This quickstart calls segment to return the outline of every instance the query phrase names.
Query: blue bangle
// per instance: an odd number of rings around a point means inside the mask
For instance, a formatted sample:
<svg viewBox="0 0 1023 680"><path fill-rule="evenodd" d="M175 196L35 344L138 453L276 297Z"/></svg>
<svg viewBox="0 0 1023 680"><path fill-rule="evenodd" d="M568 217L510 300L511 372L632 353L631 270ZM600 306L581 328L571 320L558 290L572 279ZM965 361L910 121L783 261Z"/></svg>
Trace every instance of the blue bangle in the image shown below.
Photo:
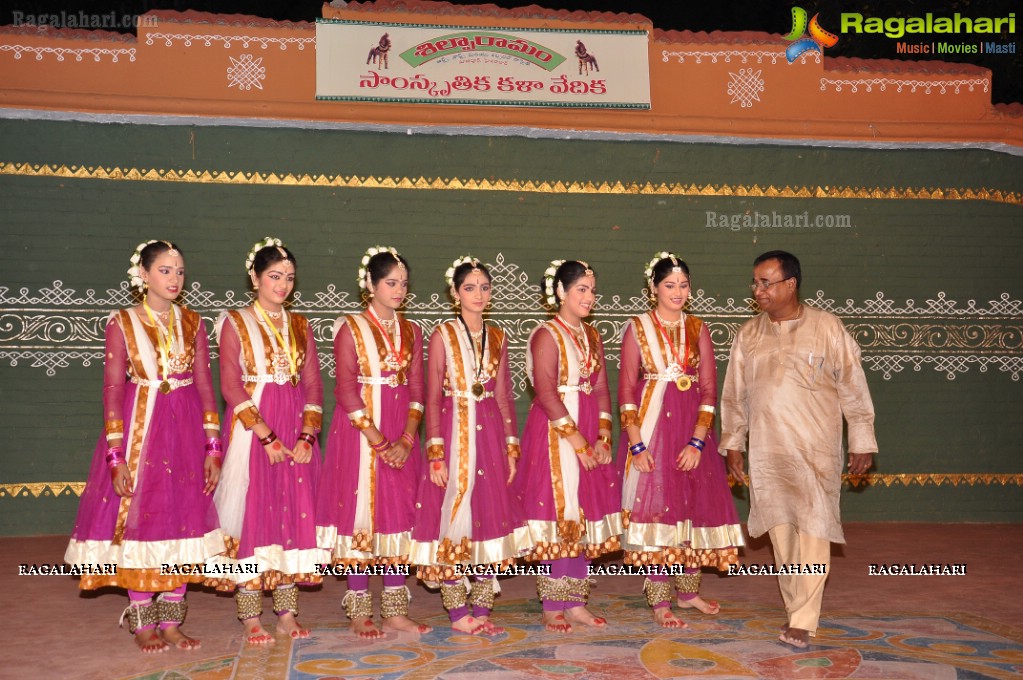
<svg viewBox="0 0 1023 680"><path fill-rule="evenodd" d="M636 444L629 447L629 450L632 455L637 455L647 450L646 445L641 441Z"/></svg>
<svg viewBox="0 0 1023 680"><path fill-rule="evenodd" d="M705 441L697 438L693 436L689 442L689 446L695 448L702 453L705 446Z"/></svg>

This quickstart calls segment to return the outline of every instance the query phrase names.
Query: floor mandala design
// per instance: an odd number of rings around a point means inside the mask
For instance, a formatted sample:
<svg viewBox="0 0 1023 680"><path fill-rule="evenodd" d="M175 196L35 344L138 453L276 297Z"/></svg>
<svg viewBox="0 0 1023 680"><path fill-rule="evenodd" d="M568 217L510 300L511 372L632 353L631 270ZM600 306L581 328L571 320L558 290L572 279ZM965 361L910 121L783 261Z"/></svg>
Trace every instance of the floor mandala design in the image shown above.
<svg viewBox="0 0 1023 680"><path fill-rule="evenodd" d="M350 635L345 621L315 628L310 639L291 642L282 639L274 648L244 649L238 657L225 657L139 676L131 680L245 680L252 678L299 680L424 680L437 677L446 680L624 680L687 677L788 679L793 678L845 678L885 680L1015 678L1023 674L1023 630L962 612L943 615L896 612L890 615L863 615L852 612L829 612L810 648L803 651L791 649L776 640L781 619L778 609L725 603L722 614L716 617L685 615L690 628L680 632L654 629L644 600L638 596L614 595L594 598L594 611L606 616L614 625L608 630L584 629L567 636L545 633L539 623L539 603L520 599L499 603L496 622L507 627L506 634L491 638L454 634L445 625L447 617L437 616L427 620L436 630L420 637L390 634L385 641L363 642Z"/></svg>

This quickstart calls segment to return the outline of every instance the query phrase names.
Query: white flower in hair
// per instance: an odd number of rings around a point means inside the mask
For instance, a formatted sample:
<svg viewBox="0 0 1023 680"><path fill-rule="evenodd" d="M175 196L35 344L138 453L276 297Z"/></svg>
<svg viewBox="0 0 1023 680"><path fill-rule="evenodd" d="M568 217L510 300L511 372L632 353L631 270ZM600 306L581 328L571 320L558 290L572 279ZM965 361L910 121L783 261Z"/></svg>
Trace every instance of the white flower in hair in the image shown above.
<svg viewBox="0 0 1023 680"><path fill-rule="evenodd" d="M139 243L130 259L132 266L127 270L130 286L142 291L144 287L144 282L141 277L141 253L144 248L153 243L158 242L155 240L150 240Z"/></svg>
<svg viewBox="0 0 1023 680"><path fill-rule="evenodd" d="M453 280L456 269L462 265L468 263L472 264L475 268L479 263L479 259L470 255L465 255L455 259L450 267L445 271L445 280L449 287L454 288L454 282Z"/></svg>
<svg viewBox="0 0 1023 680"><path fill-rule="evenodd" d="M552 308L557 308L558 302L555 293L555 289L554 278L558 269L566 260L560 259L551 261L544 273L544 288L546 293L545 300L548 306Z"/></svg>
<svg viewBox="0 0 1023 680"><path fill-rule="evenodd" d="M282 248L286 247L280 239L267 236L263 239L255 243L250 250L246 258L245 265L246 272L253 272L254 260L257 253L264 248L271 247L275 247Z"/></svg>
<svg viewBox="0 0 1023 680"><path fill-rule="evenodd" d="M677 256L668 251L662 251L655 254L649 263L648 263L644 273L649 285L651 294L654 286L653 281L653 270L657 263L664 259L673 258L677 258Z"/></svg>
<svg viewBox="0 0 1023 680"><path fill-rule="evenodd" d="M358 272L358 285L361 290L368 290L369 282L369 276L367 268L371 257L381 253L388 252L398 261L398 253L395 248L377 245L373 247L368 248L361 260Z"/></svg>

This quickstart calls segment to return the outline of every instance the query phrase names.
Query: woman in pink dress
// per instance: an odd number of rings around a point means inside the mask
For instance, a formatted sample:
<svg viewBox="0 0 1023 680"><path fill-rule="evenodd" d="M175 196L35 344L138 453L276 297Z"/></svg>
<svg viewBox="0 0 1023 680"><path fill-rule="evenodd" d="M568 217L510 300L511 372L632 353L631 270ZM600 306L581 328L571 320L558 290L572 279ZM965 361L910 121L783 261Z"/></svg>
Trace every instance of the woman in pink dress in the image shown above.
<svg viewBox="0 0 1023 680"><path fill-rule="evenodd" d="M368 249L359 271L359 283L368 298L367 311L337 319L333 328L337 407L329 435L317 510L319 545L329 551L334 565L348 568L348 591L343 600L353 633L368 639L385 635L372 621L373 603L368 589L369 571L384 570L380 609L384 629L425 633L432 629L408 618L409 591L405 584L421 462L417 432L424 408L423 346L421 329L398 314L408 292L409 265L393 248L377 247Z"/></svg>
<svg viewBox="0 0 1023 680"><path fill-rule="evenodd" d="M520 499L535 546L531 556L551 566L551 577L538 576L537 589L543 604L545 629L555 632L570 632L573 625L605 626L607 620L593 615L586 607L590 588L588 573L589 559L618 550L621 531L620 489L615 468L611 464L611 403L601 340L595 328L584 323L596 299L596 278L586 262L554 261L545 273L543 288L547 303L558 311L556 317L533 330L528 343L527 372L536 394L528 416L522 444L523 454L514 486Z"/></svg>
<svg viewBox="0 0 1023 680"><path fill-rule="evenodd" d="M701 319L683 312L691 294L688 266L673 254L662 251L649 264L646 272L654 310L629 320L623 336L619 388L619 400L623 435L617 460L623 469L622 505L626 528L623 540L626 563L652 567L660 565L683 571L674 578L678 606L716 615L720 606L699 596L700 567L715 567L723 571L737 560L737 547L745 543L727 483L725 464L718 452L713 426L717 393L716 365L710 335ZM673 615L671 608L672 591L667 572L648 576L643 586L656 622L665 628L682 628L687 625Z"/></svg>
<svg viewBox="0 0 1023 680"><path fill-rule="evenodd" d="M142 304L110 314L105 333L104 410L105 431L98 441L65 560L73 566L117 565L110 574L89 573L81 577L80 588L87 591L113 585L128 589L130 605L124 612L138 647L145 653L162 652L172 645L183 650L199 647L199 641L184 635L179 628L186 615L185 590L188 582L201 582L201 564L224 549L211 497L220 477L219 421L210 371L207 333L200 315L173 303L183 291L185 272L181 250L165 240L141 243L132 258L131 281L143 294Z"/></svg>
<svg viewBox="0 0 1023 680"><path fill-rule="evenodd" d="M235 590L237 616L244 626L246 641L252 645L272 644L275 638L260 624L264 590L271 590L277 632L296 638L308 637L309 632L298 624L298 584L309 585L323 581L318 569L325 555L316 545L314 498L321 460L317 438L322 419L322 385L313 331L306 317L286 311L284 304L294 290L297 261L279 239L269 238L254 244L245 263L257 297L251 307L224 313L218 321L221 387L232 421L226 437L226 454L223 481L214 498L229 547L227 556L210 562L207 569L221 569L222 576L206 581L221 590Z"/></svg>
<svg viewBox="0 0 1023 680"><path fill-rule="evenodd" d="M456 259L446 277L459 317L441 324L430 337L426 419L428 468L420 481L411 557L421 579L430 584L440 583L442 601L455 631L473 634L497 635L505 631L489 621L498 584L492 574L474 575L468 593L462 577L466 567L481 571L497 571L510 566L531 547L528 530L510 489L520 452L512 383L508 363L506 336L501 329L486 324L483 315L491 300L492 286L489 270L474 257Z"/></svg>

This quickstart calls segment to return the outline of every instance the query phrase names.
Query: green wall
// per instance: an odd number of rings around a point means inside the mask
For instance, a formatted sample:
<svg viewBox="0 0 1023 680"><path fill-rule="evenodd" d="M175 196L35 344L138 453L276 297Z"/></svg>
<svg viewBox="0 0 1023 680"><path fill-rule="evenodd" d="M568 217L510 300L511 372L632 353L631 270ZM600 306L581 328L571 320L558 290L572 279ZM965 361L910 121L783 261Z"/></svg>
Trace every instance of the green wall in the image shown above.
<svg viewBox="0 0 1023 680"><path fill-rule="evenodd" d="M731 336L750 313L746 303L752 258L771 248L791 249L804 263L803 297L842 316L860 343L877 412L878 476L873 485L843 494L846 520L1017 521L1023 519L1020 397L1023 368L1023 278L1017 261L1023 248L1023 159L982 150L897 150L412 135L328 130L138 125L0 120L0 128L0 356L0 426L9 444L0 461L0 535L69 532L77 505L75 494L12 497L12 484L83 481L101 424L102 326L109 309L129 303L125 271L134 245L148 238L173 239L185 250L190 288L185 301L210 319L247 296L243 261L250 244L267 233L283 238L299 259L298 310L314 319L323 360L330 360L329 328L336 315L357 309L356 269L363 250L373 244L395 245L413 263L411 316L429 326L448 314L442 274L456 256L470 252L498 266L493 318L510 332L520 381L525 338L543 314L538 279L550 258L584 258L596 269L602 301L594 317L613 356L622 322L643 307L643 267L656 250L671 249L689 262L697 295L690 309L710 322L723 378ZM708 210L718 216L768 213L848 216L849 228L722 228L706 226ZM921 188L1017 192L1007 201L913 198ZM272 186L257 175L220 176L223 172L342 176L343 184ZM401 187L420 178L476 182L462 188ZM157 171L151 180L96 178L112 169ZM217 181L172 181L167 171L211 171ZM935 485L886 475L951 473ZM480 190L486 181L520 182L510 190ZM836 186L850 198L825 198ZM997 479L965 477L971 474L1000 474ZM520 413L529 406L523 383Z"/></svg>

